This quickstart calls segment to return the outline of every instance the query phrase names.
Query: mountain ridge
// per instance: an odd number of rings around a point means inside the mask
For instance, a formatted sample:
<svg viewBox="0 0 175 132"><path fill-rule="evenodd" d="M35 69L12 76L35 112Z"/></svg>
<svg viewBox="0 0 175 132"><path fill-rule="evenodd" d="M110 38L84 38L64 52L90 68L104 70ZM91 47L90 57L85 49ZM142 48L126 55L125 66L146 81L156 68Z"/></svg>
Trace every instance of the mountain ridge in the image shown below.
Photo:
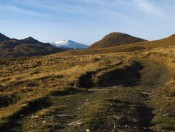
<svg viewBox="0 0 175 132"><path fill-rule="evenodd" d="M19 39L12 39L2 34L0 34L0 58L6 58L23 57L38 56L42 55L46 55L55 53L63 51L66 51L63 49L55 47L48 43L43 43L31 37L26 37L28 38L17 40Z"/></svg>
<svg viewBox="0 0 175 132"><path fill-rule="evenodd" d="M1 33L0 34L0 42L5 41L11 40L10 39L10 38L6 36Z"/></svg>
<svg viewBox="0 0 175 132"><path fill-rule="evenodd" d="M24 43L34 43L32 44L36 43L34 44L39 43L43 43L39 41L30 36L24 39L19 40Z"/></svg>

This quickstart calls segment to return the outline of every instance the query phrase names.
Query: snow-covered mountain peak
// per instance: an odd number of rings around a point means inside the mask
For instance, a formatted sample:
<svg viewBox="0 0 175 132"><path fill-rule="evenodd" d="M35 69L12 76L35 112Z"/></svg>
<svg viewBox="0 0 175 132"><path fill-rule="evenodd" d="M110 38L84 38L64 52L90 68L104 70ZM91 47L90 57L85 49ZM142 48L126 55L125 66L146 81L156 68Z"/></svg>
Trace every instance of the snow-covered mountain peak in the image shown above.
<svg viewBox="0 0 175 132"><path fill-rule="evenodd" d="M56 44L66 44L70 42L70 40L61 40L63 41L59 41L53 42Z"/></svg>
<svg viewBox="0 0 175 132"><path fill-rule="evenodd" d="M60 48L71 49L84 49L88 48L88 46L74 41L70 40L64 40L60 41L57 41L51 44L53 45Z"/></svg>

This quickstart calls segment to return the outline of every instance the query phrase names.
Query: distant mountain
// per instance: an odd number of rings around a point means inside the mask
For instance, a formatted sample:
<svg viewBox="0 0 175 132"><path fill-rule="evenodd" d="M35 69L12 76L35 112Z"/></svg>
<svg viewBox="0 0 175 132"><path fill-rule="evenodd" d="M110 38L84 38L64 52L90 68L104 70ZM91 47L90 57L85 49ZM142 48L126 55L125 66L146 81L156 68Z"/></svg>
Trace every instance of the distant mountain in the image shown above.
<svg viewBox="0 0 175 132"><path fill-rule="evenodd" d="M21 40L19 40L23 43L30 44L32 43L33 44L42 43L37 40L31 37L29 37Z"/></svg>
<svg viewBox="0 0 175 132"><path fill-rule="evenodd" d="M107 35L101 40L91 45L90 48L103 48L117 46L128 44L133 43L142 42L147 40L145 40L140 38L134 37L130 35L122 33L116 32L112 32L114 33L111 33Z"/></svg>
<svg viewBox="0 0 175 132"><path fill-rule="evenodd" d="M6 36L0 33L0 42L5 41L7 41L11 39Z"/></svg>
<svg viewBox="0 0 175 132"><path fill-rule="evenodd" d="M76 41L68 40L65 40L61 41L57 41L51 44L53 45L60 48L69 49L84 49L88 48L88 46L80 43L74 42Z"/></svg>
<svg viewBox="0 0 175 132"><path fill-rule="evenodd" d="M44 43L40 42L37 40L31 37L29 37L25 39L19 40L15 39L11 39L2 34L0 34L0 59L3 58L23 57L31 56L35 56L46 55L63 51L65 51L64 49L58 48L48 43Z"/></svg>

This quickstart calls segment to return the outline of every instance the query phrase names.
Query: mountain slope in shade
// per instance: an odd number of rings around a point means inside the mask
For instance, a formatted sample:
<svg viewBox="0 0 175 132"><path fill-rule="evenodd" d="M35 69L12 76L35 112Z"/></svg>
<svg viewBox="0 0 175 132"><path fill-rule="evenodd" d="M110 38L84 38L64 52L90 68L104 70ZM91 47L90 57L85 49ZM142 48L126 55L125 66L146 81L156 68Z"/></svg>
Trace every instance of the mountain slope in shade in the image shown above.
<svg viewBox="0 0 175 132"><path fill-rule="evenodd" d="M10 38L0 33L0 42L5 41L11 40L10 39Z"/></svg>
<svg viewBox="0 0 175 132"><path fill-rule="evenodd" d="M145 40L140 38L134 37L130 35L122 33L114 32L112 33L111 33L107 35L101 40L91 45L90 48L103 48L117 46L128 44L133 43L142 42L147 40Z"/></svg>
<svg viewBox="0 0 175 132"><path fill-rule="evenodd" d="M69 49L84 49L88 48L88 46L84 44L78 43L74 41L70 40L64 40L62 41L58 41L51 44L53 45L60 48Z"/></svg>
<svg viewBox="0 0 175 132"><path fill-rule="evenodd" d="M6 36L1 34L0 37L2 41L0 41L0 58L7 58L20 57L35 56L46 55L63 51L66 51L63 49L55 47L48 43L44 43L40 42L37 40L31 37L29 37L25 39L19 40L15 39L11 39L7 37Z"/></svg>
<svg viewBox="0 0 175 132"><path fill-rule="evenodd" d="M22 43L30 44L33 43L31 44L42 43L37 40L31 37L30 37L20 40Z"/></svg>

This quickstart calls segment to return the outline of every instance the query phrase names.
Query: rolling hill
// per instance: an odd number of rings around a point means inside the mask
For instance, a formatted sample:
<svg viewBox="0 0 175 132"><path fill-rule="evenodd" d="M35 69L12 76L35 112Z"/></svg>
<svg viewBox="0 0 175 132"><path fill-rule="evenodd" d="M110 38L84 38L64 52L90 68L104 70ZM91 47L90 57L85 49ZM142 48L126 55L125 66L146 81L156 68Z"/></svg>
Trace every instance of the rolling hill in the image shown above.
<svg viewBox="0 0 175 132"><path fill-rule="evenodd" d="M10 38L2 34L0 34L0 58L7 58L18 57L35 56L42 55L46 55L59 52L64 51L63 49L59 48L57 48L53 46L48 43L44 43L40 42L37 40L31 37L26 38L21 40L14 39L10 39Z"/></svg>
<svg viewBox="0 0 175 132"><path fill-rule="evenodd" d="M130 43L134 43L146 41L146 40L140 38L134 37L130 35L122 33L116 32L112 32L114 33L111 33L107 35L101 40L97 42L96 42L89 47L92 48L103 48L116 46L125 45Z"/></svg>

